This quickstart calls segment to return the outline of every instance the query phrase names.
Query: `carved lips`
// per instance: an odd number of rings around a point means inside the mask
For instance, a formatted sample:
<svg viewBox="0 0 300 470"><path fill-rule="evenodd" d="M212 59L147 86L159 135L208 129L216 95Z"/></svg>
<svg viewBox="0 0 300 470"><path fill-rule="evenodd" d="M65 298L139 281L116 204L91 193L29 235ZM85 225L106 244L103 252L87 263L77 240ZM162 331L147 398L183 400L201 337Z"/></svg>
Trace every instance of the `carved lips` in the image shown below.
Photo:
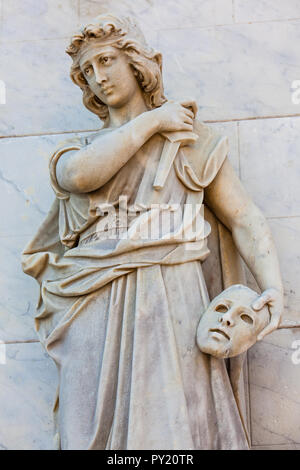
<svg viewBox="0 0 300 470"><path fill-rule="evenodd" d="M219 339L220 335L221 336L227 339L228 340L230 340L230 338L228 334L222 329L218 328L213 328L209 330L210 332L214 333L213 337L216 337L216 339ZM216 336L217 334L217 337Z"/></svg>
<svg viewBox="0 0 300 470"><path fill-rule="evenodd" d="M112 92L113 86L109 86L105 87L102 86L101 88L101 92L106 95L111 94Z"/></svg>

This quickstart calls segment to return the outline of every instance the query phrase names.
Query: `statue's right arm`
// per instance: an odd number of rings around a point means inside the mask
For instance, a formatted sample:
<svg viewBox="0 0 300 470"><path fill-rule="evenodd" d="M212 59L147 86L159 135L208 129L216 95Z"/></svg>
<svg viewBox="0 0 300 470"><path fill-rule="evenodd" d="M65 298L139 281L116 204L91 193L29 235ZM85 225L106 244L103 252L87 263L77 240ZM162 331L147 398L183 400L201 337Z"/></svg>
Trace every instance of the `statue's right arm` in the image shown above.
<svg viewBox="0 0 300 470"><path fill-rule="evenodd" d="M56 178L60 187L67 191L74 193L85 193L93 191L101 187L113 177L142 146L148 140L156 133L167 131L193 130L193 113L182 104L168 102L162 106L151 111L145 112L123 125L109 132L100 134L92 143L78 150L69 151L65 153L60 157L56 166Z"/></svg>

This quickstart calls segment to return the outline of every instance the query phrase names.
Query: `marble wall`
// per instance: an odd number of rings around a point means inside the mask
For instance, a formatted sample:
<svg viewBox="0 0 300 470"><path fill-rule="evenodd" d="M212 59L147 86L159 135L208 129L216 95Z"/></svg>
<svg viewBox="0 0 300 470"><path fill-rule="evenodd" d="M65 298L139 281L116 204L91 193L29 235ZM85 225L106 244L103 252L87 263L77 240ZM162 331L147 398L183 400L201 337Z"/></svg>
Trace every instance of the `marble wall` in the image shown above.
<svg viewBox="0 0 300 470"><path fill-rule="evenodd" d="M300 105L293 101L293 82L300 79L300 0L160 0L0 0L0 79L6 83L6 104L0 104L0 339L0 348L6 348L6 361L0 356L0 449L49 449L53 448L51 407L55 396L57 378L55 368L37 341L33 321L37 292L35 282L21 272L20 253L44 217L54 197L49 187L47 163L50 152L66 134L83 133L100 128L100 120L82 107L80 90L71 83L69 76L70 59L64 52L71 32L97 14L110 10L136 14L151 44L163 52L166 95L172 98L196 97L199 107L199 116L229 137L231 148L230 158L247 189L269 220L279 252L285 288L285 316L295 320L300 319L300 262L299 247L300 225L299 155L300 147ZM293 345L300 340L300 328L277 331L252 348L248 358L252 446L256 448L300 449L300 369Z"/></svg>

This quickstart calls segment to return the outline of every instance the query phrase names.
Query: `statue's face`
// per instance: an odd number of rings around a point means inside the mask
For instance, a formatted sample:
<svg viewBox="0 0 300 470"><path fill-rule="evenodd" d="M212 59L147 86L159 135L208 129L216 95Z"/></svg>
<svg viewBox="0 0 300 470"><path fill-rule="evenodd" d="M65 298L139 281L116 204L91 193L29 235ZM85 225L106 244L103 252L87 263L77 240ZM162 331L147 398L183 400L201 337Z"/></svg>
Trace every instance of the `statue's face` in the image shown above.
<svg viewBox="0 0 300 470"><path fill-rule="evenodd" d="M131 67L126 56L123 51L112 46L106 45L107 46L100 45L95 41L86 46L81 55L79 63L82 72L89 86L95 95L105 104L109 107L116 108L120 108L126 105L132 98L139 87L138 83L134 75Z"/></svg>
<svg viewBox="0 0 300 470"><path fill-rule="evenodd" d="M251 304L259 295L247 287L239 285L229 287L212 301L208 308L204 313L200 321L197 331L197 343L201 351L216 357L221 358L232 357L240 354L250 348L257 340L258 335L269 322L269 311L267 306L260 311L256 311L251 308Z"/></svg>

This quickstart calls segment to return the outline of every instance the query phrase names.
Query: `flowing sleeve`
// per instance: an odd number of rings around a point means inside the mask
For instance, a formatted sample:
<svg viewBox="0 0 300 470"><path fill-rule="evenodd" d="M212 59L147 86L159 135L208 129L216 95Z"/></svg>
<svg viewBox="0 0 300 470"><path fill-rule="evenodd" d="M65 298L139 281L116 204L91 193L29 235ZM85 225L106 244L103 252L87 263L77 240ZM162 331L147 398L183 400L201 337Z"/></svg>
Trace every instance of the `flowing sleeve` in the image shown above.
<svg viewBox="0 0 300 470"><path fill-rule="evenodd" d="M50 180L52 188L59 203L59 213L58 220L60 241L68 248L71 248L75 246L78 240L80 233L86 229L95 219L90 213L90 199L88 194L74 194L67 191L59 186L56 175L56 167L60 157L68 151L79 150L85 145L85 139L77 138L73 138L61 143L52 155L49 162Z"/></svg>
<svg viewBox="0 0 300 470"><path fill-rule="evenodd" d="M199 136L195 144L185 147L180 150L174 164L176 173L181 182L189 189L193 191L201 191L213 181L221 167L228 153L228 141L227 137L222 136L217 133L210 127L205 125L196 120L194 127L194 132Z"/></svg>

